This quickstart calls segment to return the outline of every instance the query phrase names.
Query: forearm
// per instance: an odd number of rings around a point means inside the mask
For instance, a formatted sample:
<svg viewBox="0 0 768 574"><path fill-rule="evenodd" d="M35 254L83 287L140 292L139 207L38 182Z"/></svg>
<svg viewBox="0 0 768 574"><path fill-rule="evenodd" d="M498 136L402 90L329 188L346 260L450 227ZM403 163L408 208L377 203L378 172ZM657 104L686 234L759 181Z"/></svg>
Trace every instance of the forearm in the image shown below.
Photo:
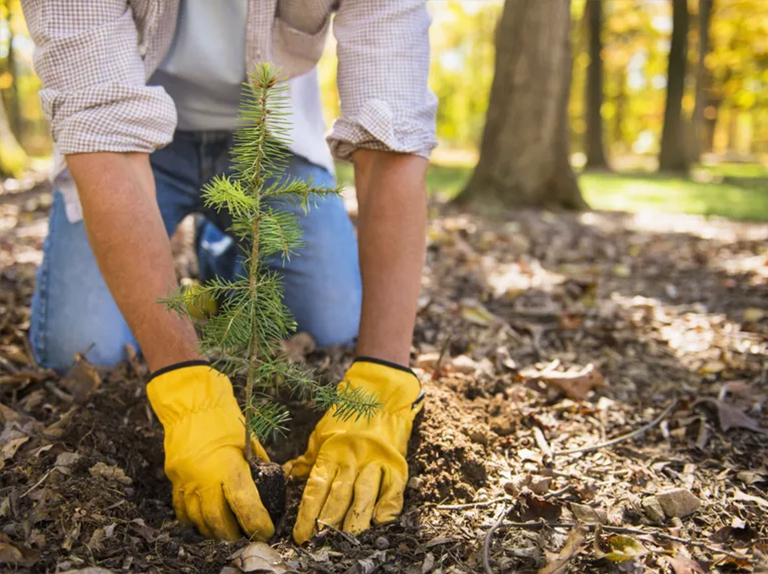
<svg viewBox="0 0 768 574"><path fill-rule="evenodd" d="M82 207L87 234L98 265L109 289L138 342L152 371L167 365L197 358L198 354L194 328L189 320L168 312L157 301L177 288L177 284L168 237L156 202L154 180L147 153L90 153L67 155L67 164L76 182Z"/></svg>
<svg viewBox="0 0 768 574"><path fill-rule="evenodd" d="M357 351L359 355L370 356L404 365L408 364L425 254L427 205L425 180L427 160L413 155L388 153L369 150L359 150L354 153L355 177L359 208L358 228L360 263L363 285L363 304Z"/></svg>

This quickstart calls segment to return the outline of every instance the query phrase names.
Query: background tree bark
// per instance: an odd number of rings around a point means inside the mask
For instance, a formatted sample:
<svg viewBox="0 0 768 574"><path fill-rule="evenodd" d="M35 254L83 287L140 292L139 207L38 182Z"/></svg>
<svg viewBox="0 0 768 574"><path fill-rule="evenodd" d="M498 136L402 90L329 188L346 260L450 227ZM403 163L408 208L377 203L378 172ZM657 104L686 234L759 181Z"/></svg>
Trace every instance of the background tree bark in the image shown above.
<svg viewBox="0 0 768 574"><path fill-rule="evenodd" d="M604 126L601 111L603 103L603 83L602 38L602 8L603 0L587 0L586 9L586 17L588 26L589 52L590 61L587 70L586 93L586 138L585 145L587 159L585 169L607 169L607 164L604 143Z"/></svg>
<svg viewBox="0 0 768 574"><path fill-rule="evenodd" d="M496 56L495 71L478 164L469 183L457 199L462 202L472 200L496 200L508 205L575 209L586 207L569 161L569 141L567 107L571 81L570 33L570 0L507 0L496 32Z"/></svg>
<svg viewBox="0 0 768 574"><path fill-rule="evenodd" d="M26 166L27 160L27 156L14 135L9 123L5 105L2 97L0 97L0 177L10 176L11 177L19 177L23 172Z"/></svg>
<svg viewBox="0 0 768 574"><path fill-rule="evenodd" d="M695 104L691 119L691 139L689 153L691 162L699 162L705 143L704 110L707 104L707 91L709 87L709 75L705 61L710 48L710 25L713 6L713 0L699 0L699 49L696 82Z"/></svg>
<svg viewBox="0 0 768 574"><path fill-rule="evenodd" d="M682 101L684 92L687 63L687 38L689 27L689 14L686 0L672 0L673 8L673 26L668 68L667 85L667 95L659 161L659 170L668 171L687 172L689 167L688 155L686 151L686 140L682 114Z"/></svg>

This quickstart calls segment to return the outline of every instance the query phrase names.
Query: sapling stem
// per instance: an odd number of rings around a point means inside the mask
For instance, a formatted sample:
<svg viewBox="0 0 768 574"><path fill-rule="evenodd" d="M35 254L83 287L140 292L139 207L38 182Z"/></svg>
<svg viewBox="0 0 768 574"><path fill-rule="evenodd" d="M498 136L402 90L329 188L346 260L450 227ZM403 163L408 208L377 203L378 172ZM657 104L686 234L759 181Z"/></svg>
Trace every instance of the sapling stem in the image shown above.
<svg viewBox="0 0 768 574"><path fill-rule="evenodd" d="M293 204L307 211L315 199L340 194L340 188L317 187L306 181L285 176L290 164L290 130L287 88L278 82L278 71L271 64L263 64L250 74L239 116L244 125L235 133L232 149L233 175L214 177L203 189L204 204L209 208L228 213L233 221L228 232L245 246L245 273L235 278L214 278L194 290L181 289L162 301L169 310L188 315L197 298L206 296L220 302L218 310L201 325L200 341L203 353L217 358L215 366L233 378L245 374L245 457L250 464L255 456L252 446L253 438L263 441L284 430L288 415L286 408L274 400L280 387L286 388L294 395L313 401L319 409L335 408L334 414L345 419L354 416L369 416L379 405L376 397L349 386L339 389L318 384L309 371L289 362L279 343L295 331L296 323L283 301L283 288L280 276L265 267L265 262L279 255L285 263L303 246L300 217L289 209L276 209L272 197L287 206Z"/></svg>

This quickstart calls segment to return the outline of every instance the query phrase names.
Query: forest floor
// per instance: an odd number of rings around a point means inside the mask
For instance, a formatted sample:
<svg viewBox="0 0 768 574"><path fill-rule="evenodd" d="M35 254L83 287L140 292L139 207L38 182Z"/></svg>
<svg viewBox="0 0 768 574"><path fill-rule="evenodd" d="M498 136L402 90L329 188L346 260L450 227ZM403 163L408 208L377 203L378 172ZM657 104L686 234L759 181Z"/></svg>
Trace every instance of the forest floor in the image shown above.
<svg viewBox="0 0 768 574"><path fill-rule="evenodd" d="M325 530L309 545L298 549L288 538L303 485L289 484L288 510L272 542L288 566L264 572L315 572L327 574L509 572L768 572L768 226L677 215L630 215L619 213L556 214L545 212L473 213L435 202L431 209L428 255L412 358L428 397L409 446L410 479L400 520L355 537ZM113 572L240 572L230 556L245 544L208 542L175 520L170 503L170 485L163 475L162 432L145 399L146 367L138 358L107 372L82 362L65 378L34 366L27 341L35 269L41 262L49 195L34 193L0 207L0 571L59 572L97 566ZM302 405L291 405L296 415L291 437L268 447L279 463L301 452L317 415ZM353 356L348 349L313 350L291 345L326 381L337 381Z"/></svg>

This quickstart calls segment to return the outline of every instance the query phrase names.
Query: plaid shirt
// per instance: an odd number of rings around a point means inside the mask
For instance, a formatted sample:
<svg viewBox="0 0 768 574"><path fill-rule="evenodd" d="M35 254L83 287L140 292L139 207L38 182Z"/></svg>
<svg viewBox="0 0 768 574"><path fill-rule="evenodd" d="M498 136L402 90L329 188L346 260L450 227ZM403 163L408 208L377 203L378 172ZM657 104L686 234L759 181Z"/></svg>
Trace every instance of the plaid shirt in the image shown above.
<svg viewBox="0 0 768 574"><path fill-rule="evenodd" d="M247 70L266 60L278 64L289 78L311 71L321 56L333 12L333 30L337 40L338 64L338 85L342 115L333 124L327 139L334 157L348 160L355 148L366 148L416 154L426 158L435 144L436 98L428 87L429 49L428 35L429 19L424 0L248 0L246 60ZM35 67L44 87L39 94L59 159L67 154L103 151L149 153L171 141L177 121L173 101L161 87L145 85L167 53L175 33L179 0L23 0L22 5L32 39L36 42Z"/></svg>

